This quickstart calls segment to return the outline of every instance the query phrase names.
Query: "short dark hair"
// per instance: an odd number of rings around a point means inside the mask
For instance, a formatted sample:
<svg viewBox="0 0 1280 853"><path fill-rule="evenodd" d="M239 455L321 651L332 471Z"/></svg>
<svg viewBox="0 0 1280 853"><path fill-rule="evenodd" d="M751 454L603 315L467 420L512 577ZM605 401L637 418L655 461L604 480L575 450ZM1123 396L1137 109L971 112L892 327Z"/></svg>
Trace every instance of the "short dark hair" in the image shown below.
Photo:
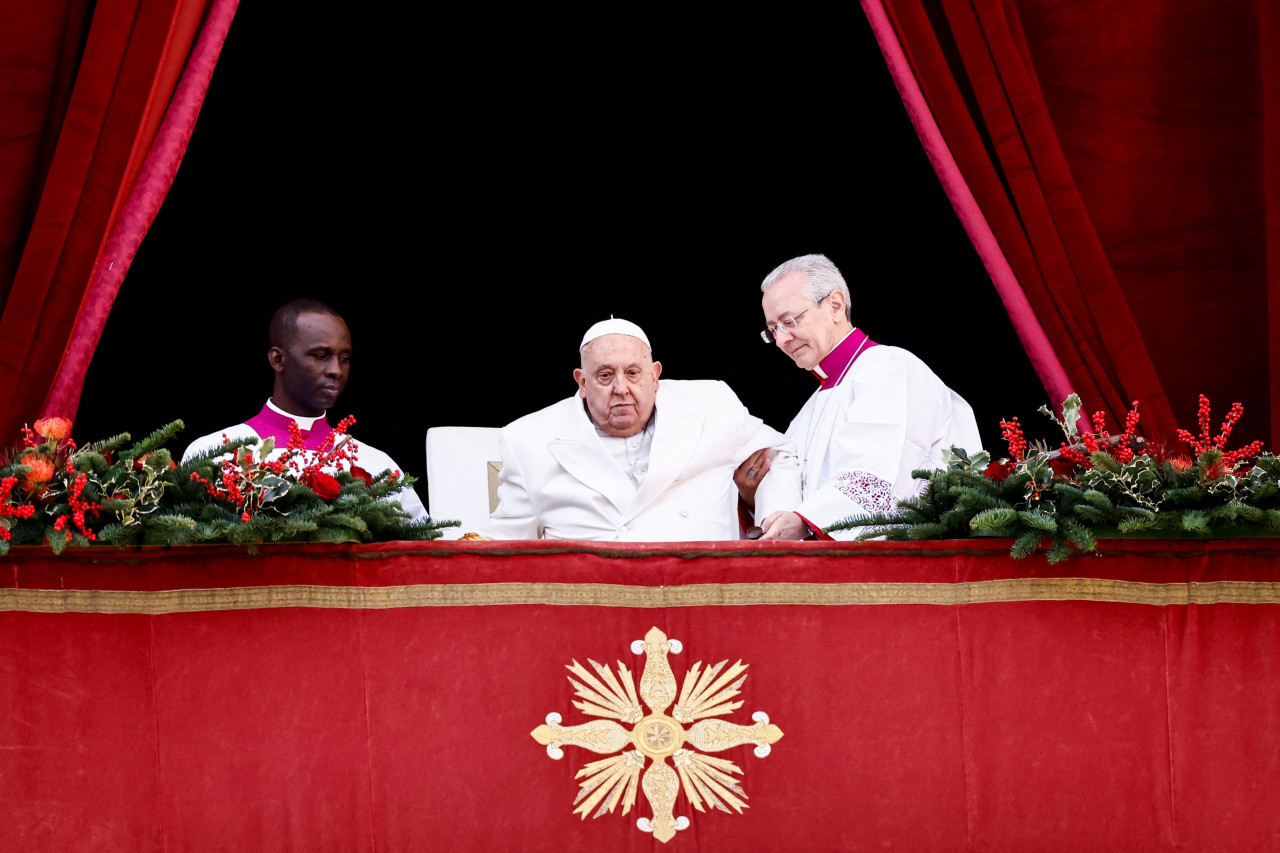
<svg viewBox="0 0 1280 853"><path fill-rule="evenodd" d="M330 305L318 299L304 297L291 300L278 308L274 313L269 324L268 341L269 347L285 348L293 341L297 333L297 320L300 315L309 313L326 315L343 319L339 312Z"/></svg>

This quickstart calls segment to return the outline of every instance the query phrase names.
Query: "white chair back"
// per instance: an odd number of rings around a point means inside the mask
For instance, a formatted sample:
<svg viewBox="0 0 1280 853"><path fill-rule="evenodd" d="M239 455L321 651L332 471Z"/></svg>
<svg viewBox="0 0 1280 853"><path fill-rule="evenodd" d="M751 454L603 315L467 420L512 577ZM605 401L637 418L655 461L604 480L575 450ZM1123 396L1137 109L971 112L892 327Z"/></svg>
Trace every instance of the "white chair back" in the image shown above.
<svg viewBox="0 0 1280 853"><path fill-rule="evenodd" d="M460 527L445 529L443 539L454 539L485 526L497 504L498 473L502 467L498 447L499 428L473 427L432 427L426 431L426 462L428 511L433 520L459 520Z"/></svg>

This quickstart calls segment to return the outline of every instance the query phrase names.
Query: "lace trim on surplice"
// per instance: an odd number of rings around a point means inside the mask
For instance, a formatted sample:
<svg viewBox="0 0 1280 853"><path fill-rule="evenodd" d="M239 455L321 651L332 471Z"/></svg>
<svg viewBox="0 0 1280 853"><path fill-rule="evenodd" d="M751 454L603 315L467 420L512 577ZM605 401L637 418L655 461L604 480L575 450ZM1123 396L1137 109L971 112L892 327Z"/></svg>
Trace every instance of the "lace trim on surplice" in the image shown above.
<svg viewBox="0 0 1280 853"><path fill-rule="evenodd" d="M849 471L838 474L832 484L844 495L857 503L869 512L887 513L895 509L897 502L894 495L892 484L872 474L862 471Z"/></svg>

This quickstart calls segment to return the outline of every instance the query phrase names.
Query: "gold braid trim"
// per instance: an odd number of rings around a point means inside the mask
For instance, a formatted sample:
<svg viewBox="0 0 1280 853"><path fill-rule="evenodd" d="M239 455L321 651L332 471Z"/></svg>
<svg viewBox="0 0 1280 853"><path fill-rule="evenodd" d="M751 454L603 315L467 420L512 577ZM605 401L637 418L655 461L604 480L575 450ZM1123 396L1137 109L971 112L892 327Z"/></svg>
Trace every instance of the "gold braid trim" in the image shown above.
<svg viewBox="0 0 1280 853"><path fill-rule="evenodd" d="M428 584L382 587L300 585L146 591L35 589L0 589L0 611L55 613L156 614L300 607L370 610L396 608L513 605L543 605L647 608L764 605L829 605L834 606L910 604L951 605L1037 601L1098 601L1159 606L1226 603L1253 604L1280 604L1280 583L1229 581L1163 584L1088 578L1032 578L953 583L746 583L639 586L592 583L548 583Z"/></svg>

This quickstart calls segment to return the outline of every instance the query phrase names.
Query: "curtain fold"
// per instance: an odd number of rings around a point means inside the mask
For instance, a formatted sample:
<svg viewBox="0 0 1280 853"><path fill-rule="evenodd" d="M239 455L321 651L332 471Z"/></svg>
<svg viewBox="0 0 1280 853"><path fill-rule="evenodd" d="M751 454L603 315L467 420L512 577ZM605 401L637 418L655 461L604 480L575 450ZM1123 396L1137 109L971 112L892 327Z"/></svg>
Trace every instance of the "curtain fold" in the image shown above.
<svg viewBox="0 0 1280 853"><path fill-rule="evenodd" d="M0 236L21 247L13 273L0 284L7 291L0 323L0 408L5 412L0 434L8 435L41 412L73 338L76 321L100 256L147 159L205 11L207 0L104 0L93 7L82 50L77 56L62 49L70 39L45 39L43 74L51 80L75 79L64 103L53 81L46 86L48 102L40 144L43 148L56 136L47 170L28 182L29 200L9 197L0 213L10 216ZM61 21L63 32L75 32L74 14L84 7L70 2ZM53 31L53 13L42 25L46 33ZM14 214L21 206L32 212L27 216Z"/></svg>
<svg viewBox="0 0 1280 853"><path fill-rule="evenodd" d="M882 0L886 17L946 146L1073 386L1089 411L1103 409L1118 426L1130 401L1140 400L1145 433L1172 440L1177 426L1194 427L1198 393L1209 396L1219 417L1237 400L1246 404L1239 438L1280 440L1275 370L1278 328L1270 199L1275 196L1269 127L1274 60L1264 61L1276 26L1257 0L1232 0L1210 6L1186 0L1124 4L1027 0Z"/></svg>
<svg viewBox="0 0 1280 853"><path fill-rule="evenodd" d="M1064 400L1072 391L1070 380L1033 310L979 205L971 192L932 115L879 0L863 0L862 4L895 84L914 127L951 203L993 282L1037 376L1053 400Z"/></svg>
<svg viewBox="0 0 1280 853"><path fill-rule="evenodd" d="M35 203L42 189L57 132L61 126L88 24L87 0L73 2L24 4L21 10L7 13L0 31L0 55L7 59L0 73L0 113L5 119L0 125L0 305L8 297Z"/></svg>
<svg viewBox="0 0 1280 853"><path fill-rule="evenodd" d="M85 376L106 324L112 306L137 251L170 188L191 137L222 46L239 0L211 0L206 23L202 28L155 137L136 174L127 179L132 188L111 229L108 240L94 265L67 347L41 414L73 418L77 410ZM180 28L184 36L200 23L189 8Z"/></svg>
<svg viewBox="0 0 1280 853"><path fill-rule="evenodd" d="M1262 163L1266 213L1266 288L1267 348L1269 376L1271 438L1270 444L1273 452L1280 452L1280 169L1276 168L1280 161L1280 58L1275 50L1262 50L1262 99L1264 114ZM1273 45L1280 41L1280 11L1272 4L1262 4L1260 11L1263 45Z"/></svg>

